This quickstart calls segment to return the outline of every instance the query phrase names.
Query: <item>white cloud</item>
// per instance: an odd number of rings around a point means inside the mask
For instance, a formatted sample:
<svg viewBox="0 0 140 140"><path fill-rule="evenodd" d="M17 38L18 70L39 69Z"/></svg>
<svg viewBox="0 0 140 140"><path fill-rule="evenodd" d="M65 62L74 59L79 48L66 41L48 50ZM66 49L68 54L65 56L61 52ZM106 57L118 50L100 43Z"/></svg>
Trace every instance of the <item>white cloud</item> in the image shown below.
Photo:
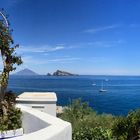
<svg viewBox="0 0 140 140"><path fill-rule="evenodd" d="M47 52L51 52L64 49L64 47L62 46L56 46L58 47L51 48L45 51Z"/></svg>
<svg viewBox="0 0 140 140"><path fill-rule="evenodd" d="M20 53L45 53L52 52L65 49L65 47L61 45L62 46L49 47L51 46L46 45L44 46L38 46L40 47L36 46L22 46L17 50L19 54Z"/></svg>
<svg viewBox="0 0 140 140"><path fill-rule="evenodd" d="M94 33L92 34L104 31L112 30L120 27L127 28L125 27L130 28L139 28L140 26L140 24L136 23L132 23L128 24L116 24L105 26L95 28L91 28L83 31L86 33Z"/></svg>
<svg viewBox="0 0 140 140"><path fill-rule="evenodd" d="M128 26L131 28L136 28L140 27L140 25L138 24L133 23Z"/></svg>
<svg viewBox="0 0 140 140"><path fill-rule="evenodd" d="M17 54L24 54L39 53L47 56L49 53L63 50L68 51L66 50L71 49L84 48L91 47L108 48L116 46L119 44L121 44L125 43L125 41L120 39L121 40L107 41L97 41L91 42L79 43L71 45L67 45L67 46L63 44L55 45L57 46L51 47L50 45L36 46L19 46L21 47L17 49Z"/></svg>
<svg viewBox="0 0 140 140"><path fill-rule="evenodd" d="M51 59L47 61L49 62L71 62L76 61L81 59L79 58L70 57L68 58L63 58Z"/></svg>
<svg viewBox="0 0 140 140"><path fill-rule="evenodd" d="M40 58L32 56L25 56L22 58L24 63L22 64L26 66L35 65L45 65L49 63L71 63L82 59L74 57L64 57L51 59L47 58Z"/></svg>
<svg viewBox="0 0 140 140"><path fill-rule="evenodd" d="M115 47L121 44L125 44L125 41L120 39L121 40L107 41L99 41L89 42L81 43L69 46L67 46L67 49L71 49L82 48L90 48L88 47L93 48L106 48Z"/></svg>
<svg viewBox="0 0 140 140"><path fill-rule="evenodd" d="M90 42L86 43L90 46L102 48L107 48L114 47L120 44L124 44L126 42L123 40L118 40L114 41L100 41Z"/></svg>
<svg viewBox="0 0 140 140"><path fill-rule="evenodd" d="M120 27L120 25L119 24L116 24L112 25L101 27L88 29L83 32L91 33L95 33L103 31L108 30L114 29Z"/></svg>

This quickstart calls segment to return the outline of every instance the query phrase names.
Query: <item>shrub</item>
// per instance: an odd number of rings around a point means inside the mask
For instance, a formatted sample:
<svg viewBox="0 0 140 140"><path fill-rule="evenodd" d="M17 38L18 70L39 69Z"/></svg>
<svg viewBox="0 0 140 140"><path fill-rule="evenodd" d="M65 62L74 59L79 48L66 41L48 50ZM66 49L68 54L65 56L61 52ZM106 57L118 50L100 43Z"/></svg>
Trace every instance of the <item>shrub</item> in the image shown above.
<svg viewBox="0 0 140 140"><path fill-rule="evenodd" d="M115 121L113 125L112 132L115 138L116 136L117 140L136 140L140 138L139 136L140 132L139 134L140 130L140 110L135 110L137 111L132 111L128 113L127 117L120 117Z"/></svg>
<svg viewBox="0 0 140 140"><path fill-rule="evenodd" d="M0 127L0 131L8 130L12 130L17 129L23 127L21 126L22 124L21 118L22 112L21 113L20 109L16 108L15 105L15 98L16 96L10 91L11 92L6 92L5 96L4 97L4 102L5 100L4 104L6 107L7 111L7 115L4 115L2 107L3 107L3 104L2 106L0 102L0 125L1 123Z"/></svg>
<svg viewBox="0 0 140 140"><path fill-rule="evenodd" d="M8 112L7 116L0 116L0 125L1 123L0 127L0 131L10 130L14 130L22 127L22 123L21 118L22 113L21 113L20 109L16 108L12 106L9 110L8 108Z"/></svg>
<svg viewBox="0 0 140 140"><path fill-rule="evenodd" d="M72 136L73 140L136 140L140 139L140 110L133 111L129 112L127 116L125 117L121 116L117 117L111 116L113 115L102 114L98 114L89 107L87 103L82 103L80 99L76 100L73 100L71 104L66 108L64 110L63 114L60 115L61 118L72 123L73 131Z"/></svg>
<svg viewBox="0 0 140 140"><path fill-rule="evenodd" d="M87 103L83 103L82 104L81 99L76 99L78 100L73 100L71 104L66 108L64 110L63 114L60 115L60 118L65 120L71 122L73 130L73 134L72 136L73 140L112 140L111 130L113 121L114 121L114 117L111 115L107 115L105 114L99 115L89 107Z"/></svg>
<svg viewBox="0 0 140 140"><path fill-rule="evenodd" d="M80 120L81 121L86 118L84 117L88 115L92 113L90 112L93 112L91 108L90 108L86 102L84 103L81 102L81 99L76 99L78 100L73 100L68 107L67 107L63 110L64 114L63 112L59 117L63 119L64 120L68 121L72 123L73 128L77 126L77 122L78 124Z"/></svg>
<svg viewBox="0 0 140 140"><path fill-rule="evenodd" d="M114 140L112 139L111 130L106 129L106 130L101 127L98 127L92 128L85 126L87 127L82 127L78 130L74 130L73 133L73 140Z"/></svg>

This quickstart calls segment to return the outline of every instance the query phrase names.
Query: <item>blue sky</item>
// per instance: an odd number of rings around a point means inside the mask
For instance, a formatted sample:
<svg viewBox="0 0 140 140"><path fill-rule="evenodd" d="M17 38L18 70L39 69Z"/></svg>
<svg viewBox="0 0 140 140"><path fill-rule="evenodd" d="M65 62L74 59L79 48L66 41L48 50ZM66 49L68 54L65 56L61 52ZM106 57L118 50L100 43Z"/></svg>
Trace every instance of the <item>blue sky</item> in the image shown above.
<svg viewBox="0 0 140 140"><path fill-rule="evenodd" d="M58 69L69 71L74 73L83 74L128 75L140 75L140 38L139 40L140 32L140 0L1 0L0 5L9 15L11 26L14 30L13 35L15 42L20 44L20 48L17 50L18 54L22 56L24 64L17 69L18 70L25 68L29 68L41 74L45 74L48 72L53 72Z"/></svg>

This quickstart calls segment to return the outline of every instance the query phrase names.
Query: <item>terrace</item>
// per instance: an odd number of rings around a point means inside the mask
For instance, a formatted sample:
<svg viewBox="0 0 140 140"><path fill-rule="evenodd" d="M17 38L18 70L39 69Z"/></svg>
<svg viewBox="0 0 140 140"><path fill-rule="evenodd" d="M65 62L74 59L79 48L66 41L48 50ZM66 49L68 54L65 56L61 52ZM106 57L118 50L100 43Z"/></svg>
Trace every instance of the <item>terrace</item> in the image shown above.
<svg viewBox="0 0 140 140"><path fill-rule="evenodd" d="M49 140L71 140L72 138L72 131L71 124L47 113L43 111L37 110L39 109L32 108L32 106L29 106L29 102L28 101L28 106L24 104L23 106L22 102L21 98L19 98L18 101L17 107L20 108L23 113L22 124L23 122L24 135L8 139L11 140ZM47 98L45 98L45 101L46 107L48 103L50 105L52 102L53 104L52 106L54 106L54 100L55 100L56 102L56 98L53 98L51 100L49 99L47 103ZM46 94L50 99L50 97L49 95L52 93L47 93L49 94ZM53 96L51 96L52 97L56 97L55 93L53 93ZM38 97L41 104L41 96L40 98ZM22 103L19 103L19 100L20 100ZM37 104L37 99L36 101L34 100ZM56 107L55 109L55 114L56 112ZM30 101L32 100L30 97ZM38 93L34 93L37 94L39 94ZM43 94L39 93L40 94L42 95ZM26 99L27 102L27 97ZM25 102L25 99L23 99L24 100ZM53 109L52 111L54 111ZM54 115L54 112L53 113Z"/></svg>

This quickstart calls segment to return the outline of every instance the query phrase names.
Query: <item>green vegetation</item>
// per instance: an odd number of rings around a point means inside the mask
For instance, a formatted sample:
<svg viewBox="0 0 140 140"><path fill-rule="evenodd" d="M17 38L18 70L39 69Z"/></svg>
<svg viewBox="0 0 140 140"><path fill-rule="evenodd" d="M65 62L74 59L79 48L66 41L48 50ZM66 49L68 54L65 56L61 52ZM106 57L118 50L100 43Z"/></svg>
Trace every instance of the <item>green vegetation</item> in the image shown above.
<svg viewBox="0 0 140 140"><path fill-rule="evenodd" d="M4 104L7 110L7 115L4 115L3 113L2 106L3 106L1 102L0 103L0 131L9 130L13 130L23 127L21 126L22 124L21 117L22 113L21 113L20 109L16 108L15 106L16 100L15 102L16 96L10 91L8 92L6 92L4 98L4 99L6 102L6 104Z"/></svg>
<svg viewBox="0 0 140 140"><path fill-rule="evenodd" d="M119 140L135 140L140 139L140 110L135 110L137 111L132 111L129 113L128 114L126 117L118 117L117 119L113 125L112 132L113 136L114 136Z"/></svg>
<svg viewBox="0 0 140 140"><path fill-rule="evenodd" d="M105 114L98 114L89 107L87 103L82 103L80 99L76 99L78 100L73 100L68 107L65 108L63 113L58 115L60 116L59 117L64 120L71 122L73 130L73 136L72 134L73 140L136 140L140 139L140 110L130 112L126 117L119 116L119 117L114 116Z"/></svg>
<svg viewBox="0 0 140 140"><path fill-rule="evenodd" d="M2 18L0 21L0 54L2 59L3 67L2 74L1 72L0 79L0 131L15 129L21 127L21 111L15 107L15 96L11 93L13 92L7 92L7 89L9 77L9 73L16 69L15 65L20 65L22 62L21 57L16 55L16 53L15 51L18 46L19 45L14 45L14 42L11 35L12 35L12 31L9 26L9 22L3 12L0 11L0 15Z"/></svg>

